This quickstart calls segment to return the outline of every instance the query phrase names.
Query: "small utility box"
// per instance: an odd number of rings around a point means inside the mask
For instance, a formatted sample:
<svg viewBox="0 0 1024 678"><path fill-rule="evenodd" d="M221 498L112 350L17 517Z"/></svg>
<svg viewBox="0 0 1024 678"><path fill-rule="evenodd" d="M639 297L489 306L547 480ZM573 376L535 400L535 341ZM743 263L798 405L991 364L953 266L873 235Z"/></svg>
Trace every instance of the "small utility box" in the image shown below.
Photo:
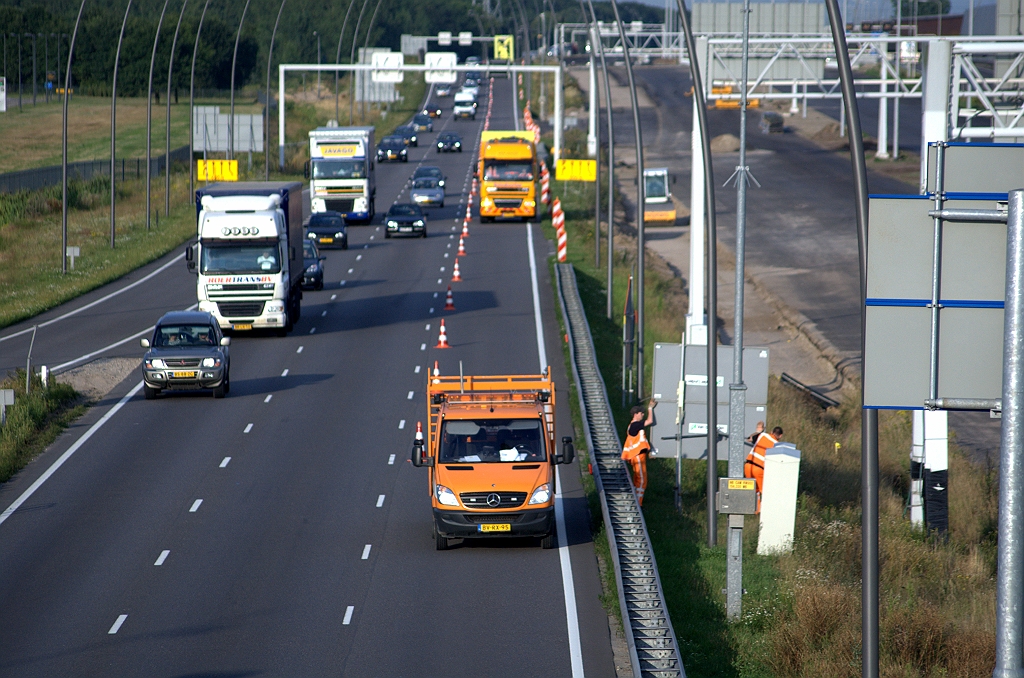
<svg viewBox="0 0 1024 678"><path fill-rule="evenodd" d="M760 527L757 551L758 555L768 555L788 552L792 550L795 527L795 517L801 452L791 443L780 442L766 451L760 515Z"/></svg>
<svg viewBox="0 0 1024 678"><path fill-rule="evenodd" d="M755 514L757 509L756 485L754 479L740 478L719 478L719 489L717 497L718 513L736 515Z"/></svg>
<svg viewBox="0 0 1024 678"><path fill-rule="evenodd" d="M13 406L15 402L15 391L12 389L0 389L0 425L6 425L6 408L9 406Z"/></svg>

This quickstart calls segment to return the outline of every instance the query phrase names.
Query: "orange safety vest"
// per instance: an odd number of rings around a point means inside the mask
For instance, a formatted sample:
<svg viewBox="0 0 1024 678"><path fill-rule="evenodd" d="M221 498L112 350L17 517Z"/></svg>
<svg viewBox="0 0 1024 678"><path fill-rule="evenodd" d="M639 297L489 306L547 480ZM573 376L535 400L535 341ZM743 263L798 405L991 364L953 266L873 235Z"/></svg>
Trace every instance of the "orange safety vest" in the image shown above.
<svg viewBox="0 0 1024 678"><path fill-rule="evenodd" d="M651 447L646 438L645 433L642 427L638 434L634 436L627 435L621 456L622 459L628 461L637 457L641 454L650 451Z"/></svg>
<svg viewBox="0 0 1024 678"><path fill-rule="evenodd" d="M639 504L642 506L647 484L647 474L646 465L647 455L650 451L651 447L646 438L644 430L642 427L636 436L627 435L621 458L631 466L633 483Z"/></svg>
<svg viewBox="0 0 1024 678"><path fill-rule="evenodd" d="M748 478L755 478L758 492L762 491L762 486L764 474L765 456L765 452L769 449L775 446L778 441L766 432L760 435L756 440L753 448L747 457L744 466L744 476Z"/></svg>

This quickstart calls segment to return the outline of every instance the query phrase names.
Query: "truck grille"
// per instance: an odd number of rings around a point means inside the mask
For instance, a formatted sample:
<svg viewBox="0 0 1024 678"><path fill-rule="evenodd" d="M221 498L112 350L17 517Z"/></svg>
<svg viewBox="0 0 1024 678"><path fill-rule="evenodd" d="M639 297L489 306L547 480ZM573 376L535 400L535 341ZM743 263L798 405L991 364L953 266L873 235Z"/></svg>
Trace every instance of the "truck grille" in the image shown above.
<svg viewBox="0 0 1024 678"><path fill-rule="evenodd" d="M255 317L262 315L264 306L264 302L218 302L217 306L221 315L226 318Z"/></svg>
<svg viewBox="0 0 1024 678"><path fill-rule="evenodd" d="M520 207L522 203L522 199L503 199L499 198L494 200L495 206L499 208L504 208L506 209L511 208L515 209Z"/></svg>
<svg viewBox="0 0 1024 678"><path fill-rule="evenodd" d="M487 523L514 523L519 522L522 517L522 514L509 514L488 513L484 514L463 514L467 522L478 524Z"/></svg>
<svg viewBox="0 0 1024 678"><path fill-rule="evenodd" d="M526 493L522 492L503 492L472 492L459 494L463 504L468 508L498 509L501 508L514 508L523 504L526 500ZM497 502L495 505L493 497L497 496ZM492 498L492 502L488 503L488 498Z"/></svg>
<svg viewBox="0 0 1024 678"><path fill-rule="evenodd" d="M343 213L352 212L354 201L353 199L325 199L325 206L327 211L335 211Z"/></svg>
<svg viewBox="0 0 1024 678"><path fill-rule="evenodd" d="M200 363L200 358L184 358L182 359L164 359L164 363L170 368L179 367L198 367Z"/></svg>

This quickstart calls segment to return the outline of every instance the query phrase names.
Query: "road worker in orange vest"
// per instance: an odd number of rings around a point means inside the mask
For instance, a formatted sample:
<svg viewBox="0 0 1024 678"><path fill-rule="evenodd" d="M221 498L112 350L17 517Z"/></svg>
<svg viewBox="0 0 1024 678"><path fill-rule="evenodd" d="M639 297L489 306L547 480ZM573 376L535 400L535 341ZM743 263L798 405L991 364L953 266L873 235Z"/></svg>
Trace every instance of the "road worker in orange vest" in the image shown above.
<svg viewBox="0 0 1024 678"><path fill-rule="evenodd" d="M621 458L627 462L631 467L634 485L639 504L642 505L647 483L647 461L651 448L644 431L646 427L652 425L654 420L653 411L658 402L651 400L647 408L647 417L644 419L644 409L641 405L634 406L631 410L631 421L628 427Z"/></svg>
<svg viewBox="0 0 1024 678"><path fill-rule="evenodd" d="M775 446L783 436L783 429L775 426L770 433L763 432L755 438L753 448L747 457L744 466L744 476L755 480L758 497L758 512L760 508L760 497L762 489L764 475L765 455L767 450Z"/></svg>

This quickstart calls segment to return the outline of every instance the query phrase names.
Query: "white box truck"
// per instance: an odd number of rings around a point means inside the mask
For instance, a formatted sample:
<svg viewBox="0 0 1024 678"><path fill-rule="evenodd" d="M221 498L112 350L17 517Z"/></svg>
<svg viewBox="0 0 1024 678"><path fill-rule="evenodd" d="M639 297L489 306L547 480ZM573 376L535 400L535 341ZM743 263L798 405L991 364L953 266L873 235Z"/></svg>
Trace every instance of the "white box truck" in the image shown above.
<svg viewBox="0 0 1024 678"><path fill-rule="evenodd" d="M319 127L309 132L310 148L310 160L305 173L310 182L311 213L333 211L341 213L348 223L370 223L375 213L375 193L374 154L376 150L374 139L374 127Z"/></svg>
<svg viewBox="0 0 1024 678"><path fill-rule="evenodd" d="M223 182L196 189L196 200L198 241L186 250L187 267L198 274L197 293L199 310L213 314L221 328L237 331L271 329L283 337L300 317L302 293L300 285L304 270L302 228L302 182Z"/></svg>

